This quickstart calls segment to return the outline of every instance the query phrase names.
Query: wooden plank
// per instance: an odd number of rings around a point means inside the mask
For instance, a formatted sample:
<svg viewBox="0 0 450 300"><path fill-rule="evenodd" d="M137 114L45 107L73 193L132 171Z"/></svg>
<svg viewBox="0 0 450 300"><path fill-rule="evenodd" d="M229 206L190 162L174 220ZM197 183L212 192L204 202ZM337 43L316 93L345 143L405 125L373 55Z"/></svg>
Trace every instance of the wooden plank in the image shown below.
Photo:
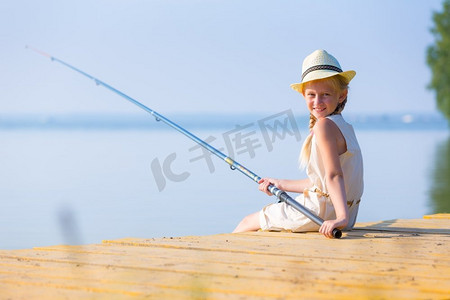
<svg viewBox="0 0 450 300"><path fill-rule="evenodd" d="M21 261L25 260L39 264L43 262L51 262L70 263L76 260L76 264L91 265L107 266L114 259L114 266L126 268L137 268L141 265L145 265L147 269L162 272L170 269L169 267L176 265L179 271L185 266L194 266L200 262L200 264L215 264L217 269L225 274L234 269L247 270L256 276L260 270L273 268L271 275L280 267L291 268L298 266L304 269L309 268L313 271L319 263L327 263L327 271L331 272L340 271L355 271L354 264L342 266L342 259L351 262L356 262L360 273L385 276L385 272L391 272L394 267L398 269L401 274L405 260L395 258L389 261L383 260L374 264L373 257L356 257L352 254L338 258L334 257L329 258L312 254L307 256L291 255L278 256L259 254L242 254L214 252L208 250L203 254L197 249L197 255L193 255L192 250L184 249L163 249L153 248L147 249L140 247L129 247L128 254L123 257L109 258L103 258L108 254L107 250L95 250L91 246L84 251L77 249L75 254L69 249L58 251L60 253L51 253L49 258L43 258L47 255L42 251L33 251L28 254L22 253L19 257ZM423 261L416 258L410 258L408 270L404 274L413 271L422 275L419 276L430 278L442 278L434 273L430 276L424 273L429 267L433 260ZM445 274L450 268L449 263L438 259L434 259L434 268L437 273L441 272ZM3 255L3 259L16 260L19 256ZM137 263L134 258L129 259L130 256L140 258ZM103 247L109 249L118 247L123 248L118 246Z"/></svg>
<svg viewBox="0 0 450 300"><path fill-rule="evenodd" d="M1 298L22 299L40 299L44 294L46 299L122 299L127 298L174 299L292 299L305 298L318 299L377 298L445 298L450 292L450 237L448 230L450 219L425 218L420 220L395 220L358 225L358 230L344 233L344 239L331 241L316 233L301 234L265 232L146 239L140 238L126 238L93 245L40 247L21 250L0 250L0 284Z"/></svg>
<svg viewBox="0 0 450 300"><path fill-rule="evenodd" d="M122 286L125 290L136 294L148 292L154 292L147 282L157 281L160 286L179 286L182 278L198 278L210 287L209 292L218 291L246 295L256 295L261 286L274 285L282 289L276 293L280 293L285 289L291 289L293 284L310 287L318 286L325 282L344 289L362 289L367 292L371 290L378 291L384 289L390 289L390 285L385 283L385 276L390 276L397 271L391 267L379 273L378 279L375 279L374 272L363 274L357 272L349 273L345 270L339 269L334 270L314 268L314 264L309 269L306 261L296 264L292 262L288 265L279 264L275 266L286 268L268 277L260 276L264 268L252 268L246 271L244 267L240 264L228 273L226 268L218 268L216 264L212 270L201 266L206 261L198 260L199 265L189 270L184 269L182 264L174 262L164 268L151 268L145 260L138 265L129 263L117 262L112 265L103 265L93 257L77 261L77 265L71 265L72 271L68 273L67 267L62 266L62 274L58 273L56 265L63 261L52 257L47 265L41 259L38 267L32 259L22 259L22 262L26 261L40 271L35 274L27 268L26 273L27 281L37 285L48 281L52 282L52 286L59 286L63 288L73 288L79 285L84 290L99 293L105 293L122 292L116 289ZM397 283L420 285L425 290L432 284L446 284L434 278L428 278L425 283L419 275L413 280L410 275L402 276L396 275ZM233 289L227 290L231 280L239 278L240 286L233 282ZM144 279L145 288L137 286L140 278ZM92 283L100 278L101 288ZM212 285L207 278L215 278L216 282ZM133 279L122 285L123 281L130 277ZM273 272L273 266L266 267ZM9 274L9 281L15 278ZM333 261L323 261L327 265ZM112 281L108 281L109 276L113 276ZM266 296L271 296L269 292L264 292ZM255 283L255 289L249 289ZM220 289L216 286L222 282ZM66 261L70 264L74 259ZM116 270L120 270L115 278ZM63 284L70 281L69 286ZM372 284L365 284L371 280ZM77 278L73 276L78 276L84 279ZM107 287L110 282L111 287ZM138 267L142 265L147 267ZM302 274L309 276L300 276ZM359 284L354 283L356 280ZM336 281L338 277L340 281Z"/></svg>
<svg viewBox="0 0 450 300"><path fill-rule="evenodd" d="M429 215L424 215L423 218L426 219L446 219L446 220L450 219L450 214L448 213L441 213L437 214Z"/></svg>
<svg viewBox="0 0 450 300"><path fill-rule="evenodd" d="M96 257L96 252L92 250L84 251L91 257L84 257L80 254L83 252L78 249L74 251L65 247L57 247L54 249L50 248L48 249L54 252L56 251L60 252L59 256L54 254L56 253L48 254L41 251L36 252L36 250L32 251L33 256L28 256L24 253L20 256L22 260L31 260L44 261L48 259L52 262L62 262L66 260L73 263L76 257L77 264L92 264L92 261L95 261L95 265L102 263L101 259L107 253L104 249L99 253L100 257ZM344 271L352 271L350 270L343 270L341 267L343 263L333 259L329 259L327 260L323 257L316 258L315 262L310 256L308 261L300 261L302 269L305 269L305 264L309 263L313 265L312 271L314 271L314 265L320 262L328 266L328 271L333 269L333 262L337 263L336 267L339 272ZM115 260L114 266L118 267L122 267L127 266L131 268L138 268L138 265L144 265L148 266L151 264L152 260L148 261L142 255L138 255L139 261L137 262L132 259L128 263L121 260ZM174 258L169 257L165 259L172 259L172 265L177 265L177 272L195 272L191 269L183 270L183 263L175 261L174 262ZM257 277L257 269L249 269L246 276L252 276ZM388 273L394 271L392 263L389 263L384 266ZM132 246L128 251L131 254L128 256L133 256L136 254L134 250L139 247ZM219 253L219 258L212 257L207 263L213 262L220 258L224 259L223 258L223 253ZM360 265L357 267L365 269L370 269L371 266L362 266ZM150 271L163 271L162 269L154 268ZM179 251L183 247L179 247L171 250L175 251ZM381 276L386 276L385 271L378 274ZM224 274L223 270L219 268L219 274ZM198 258L194 260L205 262L204 260ZM242 262L237 262L241 269L242 267ZM369 275L375 275L377 272L370 272ZM218 276L218 274L210 274L208 273L204 275L214 275ZM231 265L232 261L230 262L225 262L226 264ZM105 264L111 261L106 259ZM154 261L160 262L161 258L157 260L153 260ZM378 262L378 268L382 267ZM277 274L278 277L284 274ZM167 249L162 249L163 251L167 251ZM236 253L230 252L234 255ZM48 256L51 258L44 258ZM421 272L424 270L417 270ZM448 267L446 270L445 272L448 271ZM190 241L191 243L192 239L191 237ZM63 251L57 251L62 249ZM273 257L269 258L273 260ZM267 261L264 258L263 261ZM350 281L353 278L349 278ZM271 268L270 264L268 267ZM194 266L194 270L196 269ZM211 252L210 250L207 251ZM429 284L430 282L426 283Z"/></svg>
<svg viewBox="0 0 450 300"><path fill-rule="evenodd" d="M435 218L431 216L423 219L399 219L375 222L360 223L356 224L354 230L366 230L387 231L396 232L413 233L436 234L445 234L450 235L450 222L448 222L449 218L448 218L443 215Z"/></svg>

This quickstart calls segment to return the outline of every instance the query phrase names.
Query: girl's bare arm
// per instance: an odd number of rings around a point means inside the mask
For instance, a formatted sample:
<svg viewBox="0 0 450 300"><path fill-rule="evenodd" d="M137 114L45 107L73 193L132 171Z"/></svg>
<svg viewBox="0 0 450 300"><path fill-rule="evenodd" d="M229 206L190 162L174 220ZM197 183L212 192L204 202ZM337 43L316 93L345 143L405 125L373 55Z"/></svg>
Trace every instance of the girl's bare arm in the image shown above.
<svg viewBox="0 0 450 300"><path fill-rule="evenodd" d="M345 149L341 149L343 144L343 138L342 134L336 125L331 120L325 119L321 119L316 124L314 128L314 133L316 136L317 145L320 150L325 169L325 178L328 192L336 212L336 219L325 221L319 230L322 233L328 237L332 237L332 230L335 228L344 228L348 223L349 214L348 213L347 200L345 190L343 174L339 159L340 152L345 152Z"/></svg>
<svg viewBox="0 0 450 300"><path fill-rule="evenodd" d="M259 189L269 195L273 195L267 189L270 183L274 185L278 188L287 192L301 193L305 190L304 189L308 188L312 186L312 183L309 178L296 180L284 179L264 178L260 180L259 184Z"/></svg>

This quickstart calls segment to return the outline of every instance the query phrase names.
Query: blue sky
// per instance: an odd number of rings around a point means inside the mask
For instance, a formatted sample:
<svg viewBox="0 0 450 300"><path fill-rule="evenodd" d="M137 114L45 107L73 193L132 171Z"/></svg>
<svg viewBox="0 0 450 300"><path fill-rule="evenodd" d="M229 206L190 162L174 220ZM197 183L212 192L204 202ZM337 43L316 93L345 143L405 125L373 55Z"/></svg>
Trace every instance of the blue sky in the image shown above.
<svg viewBox="0 0 450 300"><path fill-rule="evenodd" d="M0 114L19 113L57 114L62 113L138 113L139 109L74 72L26 49L25 45L31 45L70 63L108 83L160 113L188 113L277 112L291 108L298 114L307 112L301 95L288 88L290 84L299 81L303 58L316 49L325 49L338 58L344 70L353 69L358 73L352 82L349 101L345 111L354 114L428 112L436 111L433 93L425 88L430 80L430 71L426 64L426 48L433 40L429 30L432 25L432 11L441 10L442 0L315 1L153 0L89 0L66 1L48 0L13 0L0 2L1 71L0 76Z"/></svg>

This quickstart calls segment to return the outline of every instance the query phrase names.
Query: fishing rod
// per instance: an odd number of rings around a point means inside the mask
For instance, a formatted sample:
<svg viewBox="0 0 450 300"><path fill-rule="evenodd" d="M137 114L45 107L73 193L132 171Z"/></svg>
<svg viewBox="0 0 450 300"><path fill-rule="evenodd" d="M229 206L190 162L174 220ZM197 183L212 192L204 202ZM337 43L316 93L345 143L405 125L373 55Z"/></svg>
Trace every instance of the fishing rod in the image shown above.
<svg viewBox="0 0 450 300"><path fill-rule="evenodd" d="M257 183L262 179L262 178L234 160L221 152L212 146L167 118L113 87L75 67L49 54L29 46L26 46L26 48L51 59L51 61L55 61L85 76L94 81L96 85L100 85L119 95L152 115L158 122L161 121L188 137L221 159L228 163L231 169L239 171ZM289 204L307 217L315 223L320 226L323 224L324 220L314 214L305 207L296 201L284 191L279 189L271 183L267 189L280 200L279 201ZM332 233L335 238L339 238L343 235L339 229L335 228Z"/></svg>

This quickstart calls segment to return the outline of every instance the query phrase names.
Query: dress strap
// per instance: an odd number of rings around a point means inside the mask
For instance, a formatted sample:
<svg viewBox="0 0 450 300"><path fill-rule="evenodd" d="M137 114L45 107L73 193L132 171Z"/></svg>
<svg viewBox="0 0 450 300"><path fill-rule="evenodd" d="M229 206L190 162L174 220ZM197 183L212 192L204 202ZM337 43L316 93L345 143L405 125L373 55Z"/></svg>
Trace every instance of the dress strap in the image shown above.
<svg viewBox="0 0 450 300"><path fill-rule="evenodd" d="M303 192L303 194L307 197L309 197L309 192L313 192L319 194L319 195L330 199L331 201L329 194L323 192L317 187L311 190L310 191L307 187ZM352 207L353 205L357 205L360 203L361 199L357 199L359 200L355 200L347 201L347 205L348 207Z"/></svg>
<svg viewBox="0 0 450 300"><path fill-rule="evenodd" d="M329 198L329 194L327 193L322 192L319 188L315 188L310 190L311 189L306 188L303 192L305 196L309 196L309 192L313 192L319 194L319 195L324 197Z"/></svg>
<svg viewBox="0 0 450 300"><path fill-rule="evenodd" d="M361 199L357 199L359 200L355 200L347 201L347 203L348 207L352 207L354 205L358 205L360 203Z"/></svg>

